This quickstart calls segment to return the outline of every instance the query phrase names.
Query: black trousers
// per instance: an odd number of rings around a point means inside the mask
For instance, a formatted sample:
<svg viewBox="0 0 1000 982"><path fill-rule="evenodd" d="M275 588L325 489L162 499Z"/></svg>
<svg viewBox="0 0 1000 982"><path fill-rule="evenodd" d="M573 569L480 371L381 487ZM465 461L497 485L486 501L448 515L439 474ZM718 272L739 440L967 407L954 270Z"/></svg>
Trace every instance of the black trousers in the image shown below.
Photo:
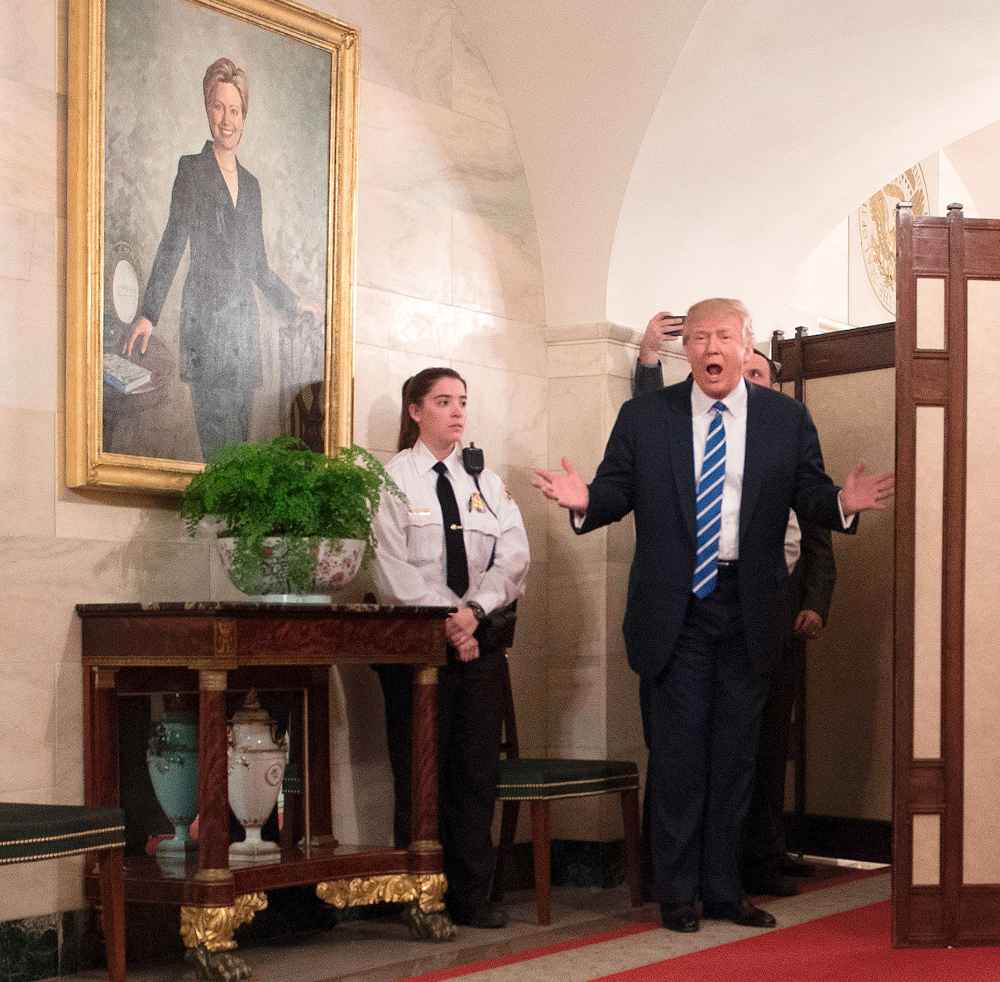
<svg viewBox="0 0 1000 982"><path fill-rule="evenodd" d="M762 716L752 797L743 836L742 868L744 877L750 883L779 873L786 854L784 815L786 773L792 714L798 694L806 646L804 639L791 637L787 642L773 674L771 687Z"/></svg>
<svg viewBox="0 0 1000 982"><path fill-rule="evenodd" d="M768 677L756 671L747 652L735 573L727 571L721 574L715 592L701 601L692 595L681 633L667 668L654 679L642 679L640 689L644 728L649 746L648 827L657 900L668 903L701 901L719 907L738 904L743 896L739 873L740 833L749 806L758 728L768 688Z"/></svg>
<svg viewBox="0 0 1000 982"><path fill-rule="evenodd" d="M488 900L495 863L491 827L495 806L502 714L502 651L480 648L480 658L463 664L453 657L439 672L438 697L439 777L439 815L445 874L448 881L447 903L452 912L470 913ZM385 705L388 744L394 784L394 837L396 848L406 848L411 838L412 667L406 666L376 665L382 688Z"/></svg>

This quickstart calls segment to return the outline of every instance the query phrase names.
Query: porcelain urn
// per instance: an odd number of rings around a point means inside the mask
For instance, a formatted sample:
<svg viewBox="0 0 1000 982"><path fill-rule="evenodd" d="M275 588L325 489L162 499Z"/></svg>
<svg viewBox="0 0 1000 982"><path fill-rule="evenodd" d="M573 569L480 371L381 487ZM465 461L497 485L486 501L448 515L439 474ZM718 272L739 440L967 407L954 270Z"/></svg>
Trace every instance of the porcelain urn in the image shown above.
<svg viewBox="0 0 1000 982"><path fill-rule="evenodd" d="M162 839L157 846L157 854L182 853L196 848L196 843L190 838L189 829L197 814L198 780L198 739L196 714L172 703L168 696L167 708L152 727L146 753L148 770L156 797L163 811L174 825L174 837Z"/></svg>
<svg viewBox="0 0 1000 982"><path fill-rule="evenodd" d="M287 740L277 738L277 724L258 702L256 691L251 688L242 707L234 715L228 726L228 790L230 807L246 831L246 841L233 843L230 847L230 854L242 858L269 857L280 852L279 844L261 839L261 830L275 806L282 784L287 758Z"/></svg>

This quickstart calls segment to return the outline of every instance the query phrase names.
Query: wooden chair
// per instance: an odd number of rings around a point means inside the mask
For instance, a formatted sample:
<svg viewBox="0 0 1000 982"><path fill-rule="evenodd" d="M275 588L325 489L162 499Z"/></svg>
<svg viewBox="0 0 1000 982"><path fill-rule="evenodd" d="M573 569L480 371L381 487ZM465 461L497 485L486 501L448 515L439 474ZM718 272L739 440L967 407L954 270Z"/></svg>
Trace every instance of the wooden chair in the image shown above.
<svg viewBox="0 0 1000 982"><path fill-rule="evenodd" d="M96 853L99 865L101 906L109 978L114 982L122 982L126 978L124 914L124 885L123 874L125 831L123 812L119 809L60 805L0 803L0 865L44 860L85 853Z"/></svg>
<svg viewBox="0 0 1000 982"><path fill-rule="evenodd" d="M624 830L626 871L632 907L641 906L638 797L639 777L637 763L630 761L520 757L509 669L505 654L503 678L504 727L497 796L504 803L492 899L497 902L502 898L504 865L513 845L521 801L531 802L533 857L538 923L545 926L551 922L550 888L551 870L550 802L554 800L608 794L620 794Z"/></svg>

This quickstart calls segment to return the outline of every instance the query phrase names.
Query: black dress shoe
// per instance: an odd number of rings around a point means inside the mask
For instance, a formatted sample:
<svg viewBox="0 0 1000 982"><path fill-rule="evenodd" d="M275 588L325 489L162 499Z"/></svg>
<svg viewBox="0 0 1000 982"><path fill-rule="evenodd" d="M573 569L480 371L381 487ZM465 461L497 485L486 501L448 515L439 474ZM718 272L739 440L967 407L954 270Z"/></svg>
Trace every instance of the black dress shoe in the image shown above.
<svg viewBox="0 0 1000 982"><path fill-rule="evenodd" d="M816 874L816 866L797 859L787 854L781 864L780 870L785 876L802 877L814 877Z"/></svg>
<svg viewBox="0 0 1000 982"><path fill-rule="evenodd" d="M793 878L776 873L745 877L742 884L748 893L760 896L796 896L799 892L799 885Z"/></svg>
<svg viewBox="0 0 1000 982"><path fill-rule="evenodd" d="M775 927L777 922L774 916L767 911L755 906L748 900L744 898L738 905L705 905L704 912L705 916L709 918L729 920L740 926L763 928Z"/></svg>
<svg viewBox="0 0 1000 982"><path fill-rule="evenodd" d="M688 903L661 903L660 908L663 927L669 930L681 933L692 933L698 931L700 926L698 915L694 906Z"/></svg>
<svg viewBox="0 0 1000 982"><path fill-rule="evenodd" d="M452 911L452 919L455 924L483 929L499 929L507 926L508 920L506 912L492 904L486 903L471 911Z"/></svg>

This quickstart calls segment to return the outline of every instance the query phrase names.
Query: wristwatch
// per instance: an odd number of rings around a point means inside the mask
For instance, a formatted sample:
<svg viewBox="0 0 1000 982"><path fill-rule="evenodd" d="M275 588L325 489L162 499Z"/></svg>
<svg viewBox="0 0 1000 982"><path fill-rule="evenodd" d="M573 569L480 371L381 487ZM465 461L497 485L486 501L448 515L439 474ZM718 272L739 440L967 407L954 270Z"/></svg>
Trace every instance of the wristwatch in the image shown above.
<svg viewBox="0 0 1000 982"><path fill-rule="evenodd" d="M477 621L478 622L482 622L487 616L485 611L481 605L474 601L466 601L466 605L473 613Z"/></svg>

